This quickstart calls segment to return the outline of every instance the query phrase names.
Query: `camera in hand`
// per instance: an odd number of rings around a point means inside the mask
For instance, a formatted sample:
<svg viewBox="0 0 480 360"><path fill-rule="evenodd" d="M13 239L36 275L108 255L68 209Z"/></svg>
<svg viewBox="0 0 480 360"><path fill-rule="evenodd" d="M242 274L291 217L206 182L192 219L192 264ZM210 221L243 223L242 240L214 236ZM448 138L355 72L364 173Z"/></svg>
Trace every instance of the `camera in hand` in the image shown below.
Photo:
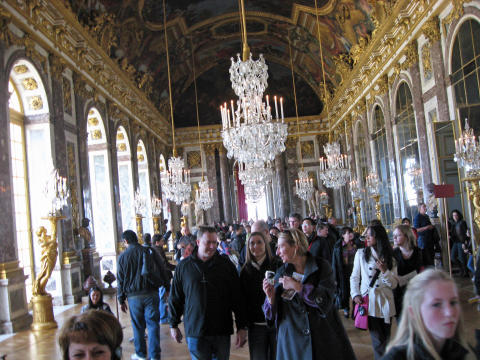
<svg viewBox="0 0 480 360"><path fill-rule="evenodd" d="M271 271L266 270L268 271L265 272L265 277L268 281L269 283L273 285L274 283L275 272Z"/></svg>

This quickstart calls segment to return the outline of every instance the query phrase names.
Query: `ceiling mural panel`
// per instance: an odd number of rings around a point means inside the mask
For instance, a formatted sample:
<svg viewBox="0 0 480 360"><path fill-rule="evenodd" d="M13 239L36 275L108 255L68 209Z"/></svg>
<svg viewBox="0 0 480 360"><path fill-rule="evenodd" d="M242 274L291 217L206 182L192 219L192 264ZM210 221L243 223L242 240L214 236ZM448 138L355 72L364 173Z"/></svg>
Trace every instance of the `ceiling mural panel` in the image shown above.
<svg viewBox="0 0 480 360"><path fill-rule="evenodd" d="M233 98L229 77L230 58L241 51L239 28L238 1L212 0L189 1L185 0L166 0L167 20L173 97L176 126L195 126L196 120L186 105L194 105L193 89L192 44L194 49L199 87L199 103L201 124L220 124L221 120L217 110L220 104ZM286 114L292 115L293 105L289 104L291 89L290 62L288 47L288 33L291 39L299 99L299 114L304 115L317 115L322 109L323 79L313 0L246 0L248 43L255 60L262 52L269 67L269 93L281 93L287 100L285 108ZM116 38L109 54L135 82L140 83L152 102L168 117L169 111L168 87L163 20L162 0L132 0L126 1L104 0L69 0L80 22L91 29L108 23ZM320 27L325 66L325 74L328 91L333 93L342 80L333 57L348 53L353 46L369 36L374 28L370 17L371 9L370 0L318 0Z"/></svg>

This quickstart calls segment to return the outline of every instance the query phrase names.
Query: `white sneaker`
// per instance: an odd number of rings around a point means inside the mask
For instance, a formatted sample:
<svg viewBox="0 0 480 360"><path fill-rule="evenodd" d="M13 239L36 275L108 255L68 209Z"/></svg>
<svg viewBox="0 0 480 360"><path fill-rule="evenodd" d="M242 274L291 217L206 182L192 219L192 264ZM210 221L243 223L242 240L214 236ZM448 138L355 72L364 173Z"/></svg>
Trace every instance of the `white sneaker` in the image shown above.
<svg viewBox="0 0 480 360"><path fill-rule="evenodd" d="M131 355L131 359L134 360L146 360L146 358L138 356L135 352L134 354Z"/></svg>

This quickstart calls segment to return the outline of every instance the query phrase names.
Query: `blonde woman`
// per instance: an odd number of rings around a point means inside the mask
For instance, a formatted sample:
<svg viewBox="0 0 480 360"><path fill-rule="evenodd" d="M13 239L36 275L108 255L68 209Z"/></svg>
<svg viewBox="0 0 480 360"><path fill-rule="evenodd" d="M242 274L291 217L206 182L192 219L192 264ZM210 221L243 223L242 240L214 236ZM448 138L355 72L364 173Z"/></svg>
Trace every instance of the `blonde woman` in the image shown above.
<svg viewBox="0 0 480 360"><path fill-rule="evenodd" d="M466 343L463 333L463 323L459 301L458 290L453 280L444 272L440 270L428 269L413 278L408 285L403 304L404 309L396 335L387 348L387 352L381 360L400 359L414 360L421 359L432 359L436 360L445 359L476 359L473 349Z"/></svg>
<svg viewBox="0 0 480 360"><path fill-rule="evenodd" d="M398 285L394 290L394 295L395 305L397 312L397 319L400 318L404 294L409 280L419 273L423 268L423 263L421 250L416 245L416 238L410 226L401 224L395 227L393 234L394 245L393 256L396 261L397 267L397 273Z"/></svg>
<svg viewBox="0 0 480 360"><path fill-rule="evenodd" d="M331 267L328 262L320 258L316 258L309 253L307 239L301 231L296 229L290 229L279 234L277 253L284 263L277 271L272 285L266 278L263 282L263 289L266 295L266 299L263 308L267 322L271 325L275 324L277 329L277 360L305 359L356 359L349 340L333 303L335 286Z"/></svg>

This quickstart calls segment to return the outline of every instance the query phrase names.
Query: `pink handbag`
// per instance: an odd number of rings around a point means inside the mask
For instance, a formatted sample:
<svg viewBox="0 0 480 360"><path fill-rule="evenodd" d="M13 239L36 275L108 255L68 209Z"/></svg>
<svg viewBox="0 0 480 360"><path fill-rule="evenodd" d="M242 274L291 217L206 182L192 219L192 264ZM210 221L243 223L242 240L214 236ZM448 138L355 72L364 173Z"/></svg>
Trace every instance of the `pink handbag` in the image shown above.
<svg viewBox="0 0 480 360"><path fill-rule="evenodd" d="M354 324L356 328L363 330L368 330L368 305L369 301L368 294L362 298L363 300L361 304L355 304L354 311Z"/></svg>

